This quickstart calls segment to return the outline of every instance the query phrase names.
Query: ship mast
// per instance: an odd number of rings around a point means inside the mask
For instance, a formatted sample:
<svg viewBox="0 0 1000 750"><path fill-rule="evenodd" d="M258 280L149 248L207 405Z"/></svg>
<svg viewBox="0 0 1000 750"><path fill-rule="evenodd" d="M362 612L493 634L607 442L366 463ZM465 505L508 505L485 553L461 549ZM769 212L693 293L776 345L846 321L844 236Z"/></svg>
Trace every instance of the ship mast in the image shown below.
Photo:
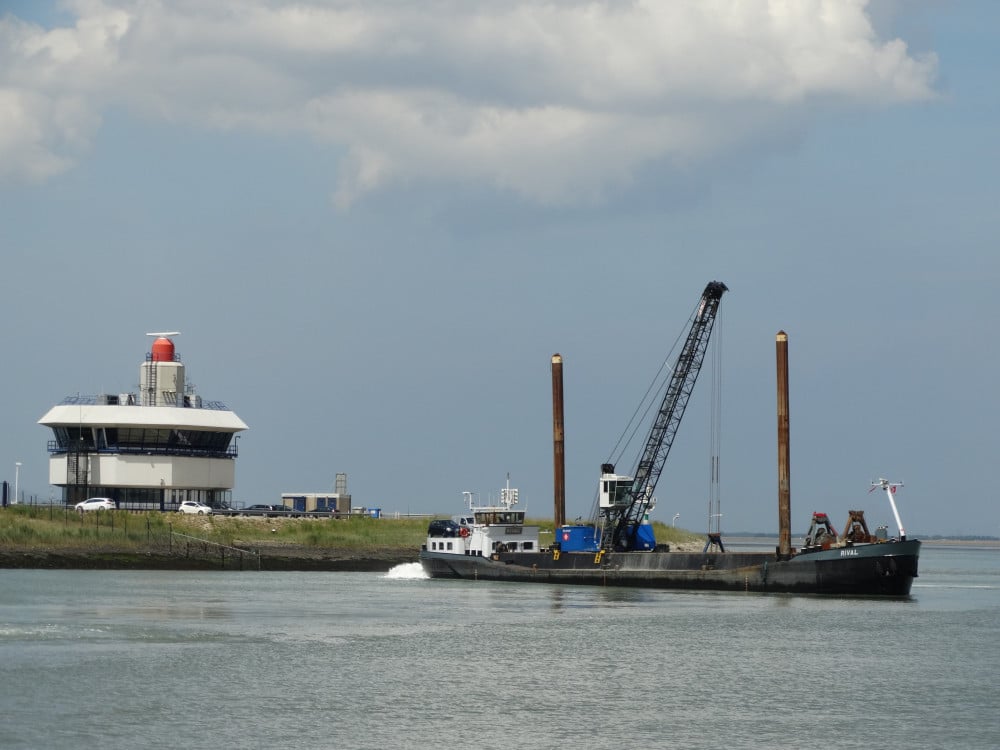
<svg viewBox="0 0 1000 750"><path fill-rule="evenodd" d="M881 478L876 481L872 482L872 486L869 492L879 488L883 489L889 501L899 532L900 541L906 541L906 535L894 498L896 488L904 486L902 482L892 482Z"/></svg>

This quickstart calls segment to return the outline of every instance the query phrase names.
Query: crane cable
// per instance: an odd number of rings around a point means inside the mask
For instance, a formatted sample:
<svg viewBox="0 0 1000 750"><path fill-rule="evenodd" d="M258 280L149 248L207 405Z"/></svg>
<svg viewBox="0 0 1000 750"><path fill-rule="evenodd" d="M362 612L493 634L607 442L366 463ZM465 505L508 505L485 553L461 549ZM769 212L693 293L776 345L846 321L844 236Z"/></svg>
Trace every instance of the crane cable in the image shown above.
<svg viewBox="0 0 1000 750"><path fill-rule="evenodd" d="M710 439L710 469L709 488L708 533L721 534L721 496L720 473L722 406L722 340L723 329L721 315L716 322L716 334L711 344L711 359L712 379Z"/></svg>
<svg viewBox="0 0 1000 750"><path fill-rule="evenodd" d="M680 343L686 336L686 331L690 328L701 305L701 299L693 307L686 323L680 330L671 347L618 439L609 456L607 463L617 464L632 442L641 427L649 421L650 414L662 400L662 395L668 386L674 369L672 363L677 359L673 356ZM598 490L595 489L590 517L596 521L600 515Z"/></svg>
<svg viewBox="0 0 1000 750"><path fill-rule="evenodd" d="M661 364L611 452L608 463L616 463L628 448L641 427L649 420L650 413L657 408L673 374L673 365L676 359L673 355L680 343L686 336L686 332L691 326L701 303L700 301L693 307L687 322L680 330L669 351Z"/></svg>

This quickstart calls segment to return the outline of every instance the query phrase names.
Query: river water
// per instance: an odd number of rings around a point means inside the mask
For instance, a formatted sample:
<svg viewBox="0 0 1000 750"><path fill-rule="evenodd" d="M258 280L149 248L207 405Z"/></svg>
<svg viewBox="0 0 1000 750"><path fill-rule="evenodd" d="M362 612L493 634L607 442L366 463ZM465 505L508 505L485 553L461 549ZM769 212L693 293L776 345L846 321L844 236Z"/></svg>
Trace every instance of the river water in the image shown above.
<svg viewBox="0 0 1000 750"><path fill-rule="evenodd" d="M920 576L908 601L423 580L415 563L388 573L347 573L0 570L0 748L15 749L256 748L574 748L990 748L1000 745L1000 549L923 546Z"/></svg>

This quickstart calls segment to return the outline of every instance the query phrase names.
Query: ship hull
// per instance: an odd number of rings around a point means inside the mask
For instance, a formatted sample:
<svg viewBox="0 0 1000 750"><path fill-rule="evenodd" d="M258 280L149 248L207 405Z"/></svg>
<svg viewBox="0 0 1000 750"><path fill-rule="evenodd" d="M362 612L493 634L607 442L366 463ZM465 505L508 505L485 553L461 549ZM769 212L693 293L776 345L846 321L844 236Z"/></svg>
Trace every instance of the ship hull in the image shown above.
<svg viewBox="0 0 1000 750"><path fill-rule="evenodd" d="M920 541L910 540L813 551L798 554L787 560L778 560L773 553L758 552L694 553L670 552L630 552L598 554L591 552L537 552L503 553L488 557L421 550L420 561L426 573L435 578L697 590L716 590L864 596L908 596L918 569Z"/></svg>

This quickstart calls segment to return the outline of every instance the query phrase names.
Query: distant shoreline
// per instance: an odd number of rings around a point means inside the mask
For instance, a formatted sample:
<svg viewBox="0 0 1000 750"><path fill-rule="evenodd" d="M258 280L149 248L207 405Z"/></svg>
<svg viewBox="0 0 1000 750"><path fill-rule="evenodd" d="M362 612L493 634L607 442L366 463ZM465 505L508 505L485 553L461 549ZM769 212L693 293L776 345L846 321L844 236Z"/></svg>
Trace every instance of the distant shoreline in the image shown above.
<svg viewBox="0 0 1000 750"><path fill-rule="evenodd" d="M172 554L159 550L126 550L111 548L92 550L36 547L0 550L0 569L165 570L249 570L286 571L386 572L396 565L418 561L418 550L389 548L360 551L352 551L291 545L283 545L279 548L249 548L241 554L231 551L226 554Z"/></svg>
<svg viewBox="0 0 1000 750"><path fill-rule="evenodd" d="M971 546L994 547L1000 548L1000 538L971 539L965 538L954 538L934 536L930 537L925 537L918 535L907 535L911 539L917 539L927 545L936 546ZM724 534L723 541L728 543L735 544L743 543L748 544L777 544L779 536L737 535L728 536ZM793 535L792 538L794 547L796 537L801 539L803 535Z"/></svg>

